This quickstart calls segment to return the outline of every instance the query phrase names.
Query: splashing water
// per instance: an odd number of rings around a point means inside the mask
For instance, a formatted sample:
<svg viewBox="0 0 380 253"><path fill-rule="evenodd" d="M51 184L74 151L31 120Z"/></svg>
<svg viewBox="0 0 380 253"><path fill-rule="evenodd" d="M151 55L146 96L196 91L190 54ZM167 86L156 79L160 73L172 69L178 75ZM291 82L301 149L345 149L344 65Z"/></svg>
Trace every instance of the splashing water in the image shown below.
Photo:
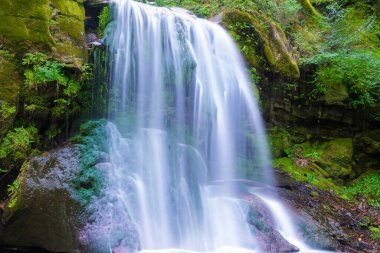
<svg viewBox="0 0 380 253"><path fill-rule="evenodd" d="M223 28L210 22L182 13L125 0L115 0L115 20L105 41L110 51L111 77L110 118L114 123L107 124L110 135L110 174L107 193L123 205L137 227L143 252L159 251L174 252L208 251L213 252L248 252L259 249L247 222L248 208L232 180L248 178L272 185L272 173L263 123L252 90L243 61L238 50ZM166 250L175 248L185 250Z"/></svg>

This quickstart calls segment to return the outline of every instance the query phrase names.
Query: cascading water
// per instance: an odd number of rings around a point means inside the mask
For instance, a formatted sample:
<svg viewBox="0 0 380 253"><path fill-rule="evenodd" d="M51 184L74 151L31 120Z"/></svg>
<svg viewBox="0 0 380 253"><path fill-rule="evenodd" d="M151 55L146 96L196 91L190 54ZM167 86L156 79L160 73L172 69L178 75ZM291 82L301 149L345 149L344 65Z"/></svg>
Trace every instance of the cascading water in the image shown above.
<svg viewBox="0 0 380 253"><path fill-rule="evenodd" d="M200 251L213 251L225 247L259 249L251 228L247 221L249 206L245 200L239 197L244 191L235 179L249 178L272 185L272 175L264 128L258 107L253 95L242 58L232 40L220 26L187 14L125 0L115 0L115 19L106 40L110 53L111 68L110 117L113 122L108 125L110 136L110 151L109 158L111 166L107 193L123 207L136 225L142 250L156 250L173 248Z"/></svg>

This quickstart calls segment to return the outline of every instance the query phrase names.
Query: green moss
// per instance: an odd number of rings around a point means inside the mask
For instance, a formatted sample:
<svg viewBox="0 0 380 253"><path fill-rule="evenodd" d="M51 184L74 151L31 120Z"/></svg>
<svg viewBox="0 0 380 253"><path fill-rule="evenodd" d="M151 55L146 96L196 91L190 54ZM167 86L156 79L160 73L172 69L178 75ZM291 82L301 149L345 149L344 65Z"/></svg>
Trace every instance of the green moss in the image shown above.
<svg viewBox="0 0 380 253"><path fill-rule="evenodd" d="M49 47L54 44L54 40L48 31L49 20L51 16L51 9L48 0L24 1L20 1L0 0L0 14L2 21L0 24L0 37L4 40L6 45L11 48L19 43L24 45L24 49L28 46L27 42L34 43L38 43L49 46Z"/></svg>
<svg viewBox="0 0 380 253"><path fill-rule="evenodd" d="M64 1L60 0L50 0L56 8L60 11L60 15L65 16L68 18L70 18L70 17L78 20L79 21L83 21L85 17L85 15L83 7L80 3L73 1L68 0Z"/></svg>
<svg viewBox="0 0 380 253"><path fill-rule="evenodd" d="M288 44L286 36L281 27L268 17L264 18L259 15L255 15L237 10L227 10L223 12L222 20L223 24L231 33L240 47L244 57L249 65L262 71L269 67L271 67L273 71L293 80L299 78L300 74L297 63L294 60L287 45Z"/></svg>
<svg viewBox="0 0 380 253"><path fill-rule="evenodd" d="M292 147L291 137L290 133L283 129L275 127L276 128L271 128L269 131L269 143L271 148L272 154L274 158L278 158L284 156L285 154L285 150L286 150Z"/></svg>
<svg viewBox="0 0 380 253"><path fill-rule="evenodd" d="M103 37L104 35L105 30L107 26L112 20L112 14L111 9L107 6L105 6L102 10L99 16L99 22L98 33L100 37Z"/></svg>
<svg viewBox="0 0 380 253"><path fill-rule="evenodd" d="M59 31L66 33L71 38L75 41L79 41L83 39L84 24L83 20L79 20L75 18L71 17L63 16L59 16L55 19L57 23L57 27L61 30Z"/></svg>
<svg viewBox="0 0 380 253"><path fill-rule="evenodd" d="M313 16L321 16L315 9L311 3L310 0L298 0L299 2L302 6L305 11L309 14Z"/></svg>
<svg viewBox="0 0 380 253"><path fill-rule="evenodd" d="M259 33L262 27L257 25L257 24L249 14L236 10L228 10L223 13L222 21L224 26L230 31L232 36L237 42L246 61L249 66L256 68L262 68L265 63L265 59L260 54L260 45L262 41ZM256 26L253 24L256 23Z"/></svg>
<svg viewBox="0 0 380 253"><path fill-rule="evenodd" d="M100 196L104 178L105 178L104 174L96 165L98 161L103 159L107 151L108 153L107 135L106 125L107 123L104 119L99 121L89 121L81 125L80 130L80 135L74 136L71 140L72 142L77 144L80 153L79 157L80 161L80 168L73 183L73 187L75 190L82 205L87 205L96 197Z"/></svg>
<svg viewBox="0 0 380 253"><path fill-rule="evenodd" d="M293 178L298 181L305 182L315 185L321 189L328 190L332 190L337 189L337 187L332 180L324 176L325 172L315 164L313 163L300 163L300 160L292 159L285 157L273 160L273 164L274 168L282 170L288 173Z"/></svg>
<svg viewBox="0 0 380 253"><path fill-rule="evenodd" d="M343 138L341 139L335 139L327 143L327 147L322 157L317 162L319 166L320 166L328 173L329 177L336 179L347 179L355 177L355 174L353 170L353 167L355 163L353 159L353 144L352 139L348 138Z"/></svg>
<svg viewBox="0 0 380 253"><path fill-rule="evenodd" d="M22 82L16 67L13 56L8 52L2 50L0 56L0 100L15 104L19 93L20 85Z"/></svg>

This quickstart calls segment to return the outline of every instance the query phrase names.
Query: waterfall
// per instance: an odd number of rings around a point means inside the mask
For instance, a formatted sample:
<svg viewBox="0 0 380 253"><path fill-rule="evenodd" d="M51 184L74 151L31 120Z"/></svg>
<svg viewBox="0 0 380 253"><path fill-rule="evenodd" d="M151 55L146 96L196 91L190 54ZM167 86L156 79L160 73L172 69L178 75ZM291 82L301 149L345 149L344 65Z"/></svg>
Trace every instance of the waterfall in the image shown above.
<svg viewBox="0 0 380 253"><path fill-rule="evenodd" d="M243 60L236 46L223 28L210 22L182 12L147 5L127 0L114 0L114 21L111 25L105 42L109 50L111 83L109 107L110 121L108 125L110 147L109 158L110 163L107 193L117 205L124 208L136 226L142 251L160 250L179 252L168 249L180 249L184 251L236 252L230 249L239 249L241 253L261 249L252 231L252 227L247 221L250 210L249 202L242 197L248 192L240 182L248 179L268 185L274 183L265 132L257 103L252 93L253 85L248 78Z"/></svg>

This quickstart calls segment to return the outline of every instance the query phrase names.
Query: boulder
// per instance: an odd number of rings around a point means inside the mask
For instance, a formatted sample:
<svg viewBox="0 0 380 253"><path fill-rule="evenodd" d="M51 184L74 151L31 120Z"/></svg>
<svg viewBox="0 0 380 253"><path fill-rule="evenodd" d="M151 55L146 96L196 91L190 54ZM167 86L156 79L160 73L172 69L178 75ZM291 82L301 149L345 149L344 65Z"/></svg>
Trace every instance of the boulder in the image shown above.
<svg viewBox="0 0 380 253"><path fill-rule="evenodd" d="M240 47L243 55L248 65L262 71L266 71L269 67L274 73L278 74L286 79L298 79L300 76L299 68L294 58L292 49L289 45L288 41L284 32L280 26L272 20L267 17L264 17L260 15L255 15L237 10L227 10L213 19L217 21L221 19L221 24L228 29L231 34L235 39ZM266 29L263 24L269 25L270 29Z"/></svg>
<svg viewBox="0 0 380 253"><path fill-rule="evenodd" d="M76 170L78 166L78 151L73 147L65 147L45 154L42 156L33 158L23 166L22 171L17 180L17 187L12 193L12 197L6 207L2 216L2 224L0 228L0 244L10 245L42 247L48 250L58 252L84 252L85 246L78 241L79 232L84 225L84 220L80 219L83 211L75 197L74 193L71 188L71 182L75 176Z"/></svg>
<svg viewBox="0 0 380 253"><path fill-rule="evenodd" d="M0 45L19 55L27 51L39 51L45 52L62 62L78 67L82 65L86 60L87 56L87 50L85 41L84 24L84 10L82 1L66 0L35 0L37 1L21 0L16 1L8 0L0 0L0 15L2 19L0 26Z"/></svg>
<svg viewBox="0 0 380 253"><path fill-rule="evenodd" d="M2 222L0 229L0 245L11 245L43 248L50 251L72 253L85 252L98 253L109 252L114 248L123 248L133 252L139 249L139 241L137 229L129 217L128 212L123 204L108 187L113 187L108 184L109 171L110 165L107 161L107 154L104 145L107 141L105 129L105 121L91 122L81 127L81 135L76 138L78 145L68 144L62 147L32 158L24 164L17 179L13 184L12 192L1 218Z"/></svg>
<svg viewBox="0 0 380 253"><path fill-rule="evenodd" d="M0 137L2 138L12 125L16 115L16 108L17 100L20 88L22 82L13 60L14 60L14 56L7 51L0 50Z"/></svg>
<svg viewBox="0 0 380 253"><path fill-rule="evenodd" d="M318 160L317 164L325 170L328 174L328 176L334 179L350 179L354 178L357 174L353 170L355 163L353 156L353 142L351 138L338 138L340 139L335 139L328 142L322 158Z"/></svg>
<svg viewBox="0 0 380 253"><path fill-rule="evenodd" d="M297 247L285 240L283 236L279 233L275 227L271 214L264 202L258 197L254 195L250 195L245 198L249 206L249 210L247 220L251 231L260 250L272 252L296 252L300 250Z"/></svg>

